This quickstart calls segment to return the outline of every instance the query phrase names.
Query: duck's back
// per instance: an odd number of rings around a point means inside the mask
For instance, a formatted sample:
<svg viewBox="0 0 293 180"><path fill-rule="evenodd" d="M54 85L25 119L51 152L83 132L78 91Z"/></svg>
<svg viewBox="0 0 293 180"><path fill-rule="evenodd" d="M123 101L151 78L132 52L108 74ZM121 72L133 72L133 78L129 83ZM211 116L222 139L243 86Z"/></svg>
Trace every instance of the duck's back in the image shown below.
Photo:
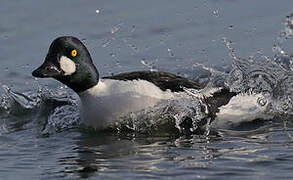
<svg viewBox="0 0 293 180"><path fill-rule="evenodd" d="M112 76L103 77L103 79L112 79L125 81L134 80L145 80L155 85L164 91L169 90L173 92L178 92L183 91L183 87L188 88L199 89L203 88L206 84L204 83L200 84L195 81L170 73L166 72L146 71L133 71L135 72L130 72L117 74Z"/></svg>

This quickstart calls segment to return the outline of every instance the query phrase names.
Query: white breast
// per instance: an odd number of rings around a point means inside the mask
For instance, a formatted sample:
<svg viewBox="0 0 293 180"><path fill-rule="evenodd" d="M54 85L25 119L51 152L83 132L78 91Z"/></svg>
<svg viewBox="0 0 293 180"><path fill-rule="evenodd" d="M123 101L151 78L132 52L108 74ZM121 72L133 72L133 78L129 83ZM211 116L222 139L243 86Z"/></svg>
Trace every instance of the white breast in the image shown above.
<svg viewBox="0 0 293 180"><path fill-rule="evenodd" d="M141 80L127 81L109 80L108 79L99 82L96 86L86 91L79 94L81 101L81 106L82 118L84 122L88 125L97 129L102 129L106 127L111 123L119 119L119 117L128 113L133 112L147 108L153 106L159 102L159 101L169 99L174 97L174 94L169 91L163 91L153 84L147 81Z"/></svg>

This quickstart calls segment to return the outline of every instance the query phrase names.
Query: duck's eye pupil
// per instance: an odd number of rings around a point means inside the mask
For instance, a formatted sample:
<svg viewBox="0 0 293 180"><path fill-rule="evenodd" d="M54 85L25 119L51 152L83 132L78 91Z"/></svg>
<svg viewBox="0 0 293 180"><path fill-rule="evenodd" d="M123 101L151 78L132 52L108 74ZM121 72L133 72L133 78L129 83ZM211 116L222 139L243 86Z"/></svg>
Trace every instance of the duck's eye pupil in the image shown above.
<svg viewBox="0 0 293 180"><path fill-rule="evenodd" d="M76 51L75 49L71 51L71 56L74 57L77 55L77 49Z"/></svg>

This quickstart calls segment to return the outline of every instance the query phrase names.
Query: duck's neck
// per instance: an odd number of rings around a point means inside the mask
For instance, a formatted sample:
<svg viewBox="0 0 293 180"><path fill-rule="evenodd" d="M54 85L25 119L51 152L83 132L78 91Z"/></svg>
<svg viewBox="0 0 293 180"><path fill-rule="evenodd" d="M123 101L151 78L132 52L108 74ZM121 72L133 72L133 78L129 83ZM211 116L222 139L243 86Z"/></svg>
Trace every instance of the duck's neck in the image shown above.
<svg viewBox="0 0 293 180"><path fill-rule="evenodd" d="M77 93L81 93L86 91L98 85L99 81L98 79L95 81L88 82L86 81L82 81L76 84L71 84L69 87Z"/></svg>
<svg viewBox="0 0 293 180"><path fill-rule="evenodd" d="M92 88L98 84L99 82L99 76L98 72L94 66L93 67L93 68L85 72L79 73L75 73L69 76L63 76L59 78L55 78L64 84L66 85L77 93L80 93Z"/></svg>

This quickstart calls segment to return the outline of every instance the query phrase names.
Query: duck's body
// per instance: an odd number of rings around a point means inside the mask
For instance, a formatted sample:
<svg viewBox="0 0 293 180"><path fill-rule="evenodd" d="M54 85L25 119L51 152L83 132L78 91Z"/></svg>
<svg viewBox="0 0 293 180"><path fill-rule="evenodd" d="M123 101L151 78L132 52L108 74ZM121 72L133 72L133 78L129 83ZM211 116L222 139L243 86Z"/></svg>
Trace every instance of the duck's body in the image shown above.
<svg viewBox="0 0 293 180"><path fill-rule="evenodd" d="M101 79L97 70L93 63L88 51L81 41L74 37L68 36L56 38L52 43L44 63L37 69L33 72L33 76L38 77L52 77L63 83L72 89L79 95L81 102L81 109L83 122L89 126L99 129L103 129L123 115L145 109L153 106L162 101L175 98L178 92L184 91L184 88L189 88L198 89L203 88L203 85L191 80L169 73L163 72L141 71L126 73L105 77ZM214 114L218 111L217 107L227 104L235 94L225 90L216 93L214 98L211 97L207 99L210 109Z"/></svg>
<svg viewBox="0 0 293 180"><path fill-rule="evenodd" d="M97 85L83 92L78 93L82 103L81 110L85 123L97 129L103 129L120 117L129 113L139 111L153 106L162 101L166 100L175 99L177 95L176 93L184 91L182 87L199 89L202 86L194 81L169 73L165 72L141 71L134 71L136 72L123 73L105 77L102 78ZM97 116L100 119L97 121Z"/></svg>
<svg viewBox="0 0 293 180"><path fill-rule="evenodd" d="M144 80L121 81L121 80L104 79L100 81L97 85L85 91L78 94L81 100L81 110L83 119L86 124L97 129L102 129L106 128L109 124L116 120L121 116L131 112L135 112L155 105L159 102L163 100L167 100L173 98L175 94L170 91L163 91L152 83Z"/></svg>

